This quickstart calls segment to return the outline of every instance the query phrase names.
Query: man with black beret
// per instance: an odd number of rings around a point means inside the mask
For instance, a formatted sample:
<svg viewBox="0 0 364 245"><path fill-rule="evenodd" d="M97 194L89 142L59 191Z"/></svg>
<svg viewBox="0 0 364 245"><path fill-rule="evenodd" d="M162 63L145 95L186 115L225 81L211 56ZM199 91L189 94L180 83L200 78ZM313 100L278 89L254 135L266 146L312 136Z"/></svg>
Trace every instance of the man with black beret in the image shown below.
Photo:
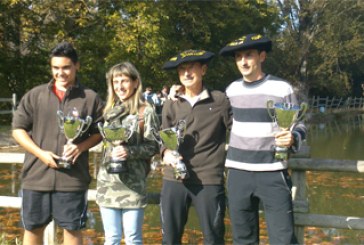
<svg viewBox="0 0 364 245"><path fill-rule="evenodd" d="M263 72L262 65L272 46L271 40L259 34L249 34L229 43L219 51L221 55L234 57L238 69L243 77L233 82L227 87L226 93L231 103L234 118L230 137L229 146L225 165L228 169L227 191L228 191L229 208L234 244L259 244L259 201L263 203L270 244L288 244L297 243L294 233L293 212L291 192L292 183L287 170L287 160L275 158L275 146L287 147L294 152L298 150L306 134L306 128L302 123L298 123L290 130L280 131L277 125L269 115L267 108L267 101L272 100L276 103L284 103L297 104L297 100L290 84L282 79Z"/></svg>
<svg viewBox="0 0 364 245"><path fill-rule="evenodd" d="M161 148L161 153L163 157L164 170L163 185L161 193L161 216L163 236L163 244L181 244L181 240L188 217L189 207L193 204L197 212L200 222L204 238L204 244L224 244L224 236L225 228L224 224L225 206L224 173L226 135L231 126L231 107L226 95L222 92L208 89L204 86L203 77L207 71L207 64L215 54L202 50L187 50L178 54L165 63L163 69L176 69L183 88L178 94L172 88L170 93L175 93L177 96L165 102L162 113L162 129L175 127L180 120L185 120L186 128L183 143L179 146L180 159L185 163L188 175L176 178L174 173L177 160L170 149Z"/></svg>

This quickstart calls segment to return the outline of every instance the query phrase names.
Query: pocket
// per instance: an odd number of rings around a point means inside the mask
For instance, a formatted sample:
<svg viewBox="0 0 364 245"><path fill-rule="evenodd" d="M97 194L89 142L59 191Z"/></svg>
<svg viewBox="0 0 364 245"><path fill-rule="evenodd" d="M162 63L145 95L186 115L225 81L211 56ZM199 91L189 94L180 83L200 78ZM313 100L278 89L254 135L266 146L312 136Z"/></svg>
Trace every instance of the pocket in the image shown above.
<svg viewBox="0 0 364 245"><path fill-rule="evenodd" d="M283 170L281 171L280 172L280 173L282 180L288 191L292 194L291 192L292 186L292 181L290 176L287 170Z"/></svg>

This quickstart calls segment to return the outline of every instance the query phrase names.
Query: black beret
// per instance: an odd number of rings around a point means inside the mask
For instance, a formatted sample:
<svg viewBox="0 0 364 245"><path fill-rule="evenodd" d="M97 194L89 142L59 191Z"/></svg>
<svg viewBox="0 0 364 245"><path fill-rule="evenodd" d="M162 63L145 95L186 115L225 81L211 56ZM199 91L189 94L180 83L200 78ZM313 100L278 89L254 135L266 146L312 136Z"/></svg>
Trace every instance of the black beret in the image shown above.
<svg viewBox="0 0 364 245"><path fill-rule="evenodd" d="M229 43L223 48L220 50L219 54L225 56L233 56L235 53L235 51L250 49L264 50L264 51L268 52L271 50L272 46L272 41L269 39L259 34L249 34L241 37Z"/></svg>
<svg viewBox="0 0 364 245"><path fill-rule="evenodd" d="M178 66L183 63L190 62L196 62L207 63L213 58L214 54L214 53L208 51L200 50L187 50L177 54L177 55L171 58L164 64L162 68L167 70L170 69L176 68Z"/></svg>

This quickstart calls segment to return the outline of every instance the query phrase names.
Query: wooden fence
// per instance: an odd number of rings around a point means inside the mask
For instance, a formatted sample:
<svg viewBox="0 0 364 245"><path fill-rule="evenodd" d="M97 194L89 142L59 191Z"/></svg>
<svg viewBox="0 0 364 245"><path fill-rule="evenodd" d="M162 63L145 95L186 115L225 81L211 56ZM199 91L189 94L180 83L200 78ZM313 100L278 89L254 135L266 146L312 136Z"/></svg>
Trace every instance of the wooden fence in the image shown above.
<svg viewBox="0 0 364 245"><path fill-rule="evenodd" d="M334 112L350 110L363 110L364 108L364 99L363 97L353 98L331 97L333 98L327 97L313 96L313 97L309 99L309 110L312 112Z"/></svg>
<svg viewBox="0 0 364 245"><path fill-rule="evenodd" d="M325 171L348 172L355 172L364 173L364 161L343 160L323 159L317 159L309 158L308 155L309 150L307 146L301 153L297 154L289 160L289 166L292 171L292 180L293 184L292 193L294 207L295 231L300 244L304 244L304 227L319 227L328 228L349 229L364 230L364 217L340 216L336 215L314 214L309 212L309 204L306 177L306 171ZM13 164L22 163L24 159L24 154L20 153L0 153L0 163L9 163ZM19 197L0 196L0 207L20 208L21 204L21 198ZM56 227L53 221L47 228L45 234L44 244L49 245L56 245ZM149 193L148 198L148 202L151 204L159 204L159 193ZM96 194L96 190L89 190L88 201L95 201Z"/></svg>
<svg viewBox="0 0 364 245"><path fill-rule="evenodd" d="M308 100L309 105L309 110L312 112L333 112L347 110L353 110L364 109L364 97L345 98L341 97L326 97L314 96ZM0 103L10 103L12 108L4 110L0 110L0 114L10 114L14 112L16 108L17 102L17 97L15 93L13 93L11 98L0 98Z"/></svg>
<svg viewBox="0 0 364 245"><path fill-rule="evenodd" d="M13 93L12 96L12 98L0 98L0 102L2 103L6 103L11 105L11 109L7 108L4 110L0 110L0 114L12 114L16 109L17 101L17 97L15 93Z"/></svg>

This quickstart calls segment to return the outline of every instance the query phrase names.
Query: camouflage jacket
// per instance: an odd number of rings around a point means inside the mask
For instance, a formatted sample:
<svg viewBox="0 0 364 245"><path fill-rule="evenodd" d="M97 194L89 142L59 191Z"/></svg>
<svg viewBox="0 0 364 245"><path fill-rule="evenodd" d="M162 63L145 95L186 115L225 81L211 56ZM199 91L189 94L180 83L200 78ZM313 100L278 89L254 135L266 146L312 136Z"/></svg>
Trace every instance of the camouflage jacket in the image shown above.
<svg viewBox="0 0 364 245"><path fill-rule="evenodd" d="M110 174L106 172L105 164L101 164L97 178L97 191L96 200L97 204L104 207L119 208L138 208L146 206L146 178L150 167L149 159L159 151L158 145L154 139L152 133L152 129L159 129L159 120L154 110L151 106L147 106L144 111L144 130L140 130L140 122L138 125L137 132L132 135L127 144L129 155L127 161L128 170L126 173L116 174ZM105 142L104 152L107 151L111 144ZM123 116L121 120L121 124L125 118ZM102 161L105 162L105 156Z"/></svg>

